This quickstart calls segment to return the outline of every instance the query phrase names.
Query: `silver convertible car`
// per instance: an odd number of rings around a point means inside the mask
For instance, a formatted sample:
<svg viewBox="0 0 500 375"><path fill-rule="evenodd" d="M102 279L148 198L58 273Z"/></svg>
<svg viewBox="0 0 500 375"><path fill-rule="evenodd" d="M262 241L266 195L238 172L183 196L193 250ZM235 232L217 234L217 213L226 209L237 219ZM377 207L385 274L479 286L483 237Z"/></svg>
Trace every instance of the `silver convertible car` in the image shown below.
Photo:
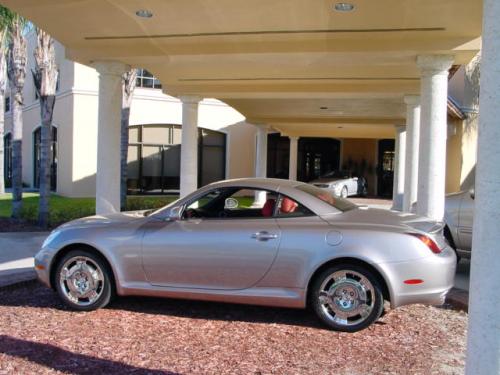
<svg viewBox="0 0 500 375"><path fill-rule="evenodd" d="M322 322L333 329L353 332L367 327L381 316L386 299L394 307L415 303L441 304L453 284L456 262L455 254L442 235L442 224L414 215L360 207L311 185L295 181L272 179L239 179L213 183L157 211L121 213L84 218L62 225L50 234L35 258L35 266L40 280L57 291L66 304L77 310L90 310L106 306L115 294L182 298L298 308L312 307Z"/></svg>

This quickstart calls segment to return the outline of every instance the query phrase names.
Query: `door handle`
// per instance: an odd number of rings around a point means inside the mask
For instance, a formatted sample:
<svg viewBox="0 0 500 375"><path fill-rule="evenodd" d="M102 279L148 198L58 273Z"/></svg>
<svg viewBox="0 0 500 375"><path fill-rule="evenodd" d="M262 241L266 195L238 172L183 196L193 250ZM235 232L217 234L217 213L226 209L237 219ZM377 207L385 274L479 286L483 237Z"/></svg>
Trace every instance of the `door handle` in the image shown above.
<svg viewBox="0 0 500 375"><path fill-rule="evenodd" d="M267 241L273 239L277 239L278 237L278 235L276 234L270 233L266 231L262 231L252 234L251 238L255 239L259 241Z"/></svg>

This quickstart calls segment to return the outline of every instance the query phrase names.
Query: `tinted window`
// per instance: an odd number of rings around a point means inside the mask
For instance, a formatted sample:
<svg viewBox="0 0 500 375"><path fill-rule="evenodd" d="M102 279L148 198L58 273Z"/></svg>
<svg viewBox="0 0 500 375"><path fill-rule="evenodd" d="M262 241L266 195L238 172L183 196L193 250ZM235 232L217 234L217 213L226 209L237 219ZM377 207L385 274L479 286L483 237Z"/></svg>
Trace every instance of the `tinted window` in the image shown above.
<svg viewBox="0 0 500 375"><path fill-rule="evenodd" d="M232 187L212 190L200 198L188 205L184 213L184 218L222 218L226 219L247 218L260 218L271 217L274 215L277 199L277 194L263 190L247 188Z"/></svg>
<svg viewBox="0 0 500 375"><path fill-rule="evenodd" d="M307 193L327 203L333 207L343 212L351 210L358 206L345 199L339 197L331 193L327 190L319 188L313 185L304 184L296 187L297 189Z"/></svg>

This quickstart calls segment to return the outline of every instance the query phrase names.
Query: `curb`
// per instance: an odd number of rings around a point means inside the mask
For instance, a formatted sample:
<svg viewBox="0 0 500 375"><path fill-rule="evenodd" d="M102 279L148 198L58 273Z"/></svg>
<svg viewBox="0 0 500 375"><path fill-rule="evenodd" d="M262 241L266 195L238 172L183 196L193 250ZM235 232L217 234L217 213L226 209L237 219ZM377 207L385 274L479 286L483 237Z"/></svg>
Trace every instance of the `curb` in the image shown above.
<svg viewBox="0 0 500 375"><path fill-rule="evenodd" d="M34 270L19 272L10 275L0 276L0 289L4 290L14 288L28 284L30 284L38 279Z"/></svg>
<svg viewBox="0 0 500 375"><path fill-rule="evenodd" d="M468 312L469 292L465 290L456 288L452 288L447 294L445 303L450 305L455 309L463 311Z"/></svg>

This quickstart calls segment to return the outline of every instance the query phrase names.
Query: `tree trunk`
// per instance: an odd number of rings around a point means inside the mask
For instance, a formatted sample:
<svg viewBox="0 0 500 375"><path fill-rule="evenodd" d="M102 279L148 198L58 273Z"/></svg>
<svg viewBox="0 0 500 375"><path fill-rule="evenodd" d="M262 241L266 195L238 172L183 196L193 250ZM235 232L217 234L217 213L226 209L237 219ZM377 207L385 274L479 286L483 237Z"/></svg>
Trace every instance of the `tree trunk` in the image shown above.
<svg viewBox="0 0 500 375"><path fill-rule="evenodd" d="M0 43L3 45L0 45L0 194L5 194L5 172L4 168L5 152L4 148L5 142L4 143L5 127L4 119L5 115L5 96L7 76L6 72L5 45L5 31L3 31L0 36Z"/></svg>
<svg viewBox="0 0 500 375"><path fill-rule="evenodd" d="M8 61L8 73L12 102L12 177L12 217L17 218L21 218L22 202L22 144L23 122L23 90L25 81L27 56L26 40L23 34L24 24L23 20L18 16L13 20L11 35L11 42L9 46Z"/></svg>
<svg viewBox="0 0 500 375"><path fill-rule="evenodd" d="M39 190L40 195L39 206L39 213L38 217L39 225L43 228L47 228L49 224L49 203L51 183L51 172L52 154L51 150L52 142L52 124L53 112L56 98L55 95L40 96L40 107L42 123L41 126L41 145L40 177Z"/></svg>
<svg viewBox="0 0 500 375"><path fill-rule="evenodd" d="M4 127L5 97L4 93L0 93L0 194L5 194L5 179L4 162L5 158L4 153L5 153L4 148L4 134L5 132Z"/></svg>
<svg viewBox="0 0 500 375"><path fill-rule="evenodd" d="M21 93L17 92L12 96L12 121L13 125L12 140L12 218L20 218L22 209L22 192L23 188L22 179L22 142L23 124L22 107L23 99Z"/></svg>
<svg viewBox="0 0 500 375"><path fill-rule="evenodd" d="M130 106L122 107L121 114L121 145L120 154L121 152L120 161L121 166L120 183L120 203L121 209L123 212L126 208L127 188L127 181L128 175L127 171L128 153L129 134L128 130L130 114Z"/></svg>
<svg viewBox="0 0 500 375"><path fill-rule="evenodd" d="M41 120L41 135L40 146L41 150L39 191L40 195L39 204L38 222L41 227L46 228L49 226L49 205L51 185L52 143L52 121L56 95L58 72L55 54L54 41L50 35L44 31L37 28L37 46L34 52L35 62L35 70L33 74L34 83L39 97Z"/></svg>

